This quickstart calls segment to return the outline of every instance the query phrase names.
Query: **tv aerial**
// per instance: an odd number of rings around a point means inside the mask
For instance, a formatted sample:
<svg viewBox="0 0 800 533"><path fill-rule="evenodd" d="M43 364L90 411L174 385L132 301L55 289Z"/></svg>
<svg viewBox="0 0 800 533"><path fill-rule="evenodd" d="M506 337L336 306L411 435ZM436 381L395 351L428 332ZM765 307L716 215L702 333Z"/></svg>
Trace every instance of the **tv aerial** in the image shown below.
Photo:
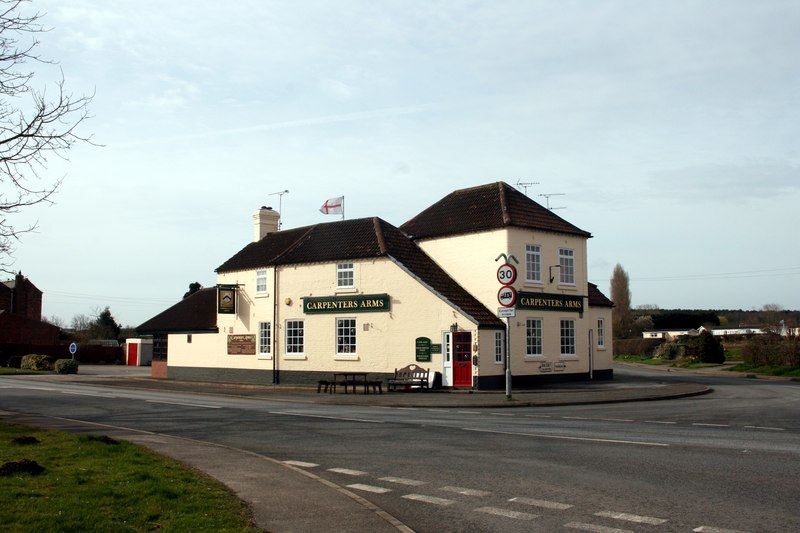
<svg viewBox="0 0 800 533"><path fill-rule="evenodd" d="M521 180L518 180L515 185L518 189L521 187L523 188L523 191L526 196L528 195L527 192L528 187L539 184L539 182L521 182Z"/></svg>
<svg viewBox="0 0 800 533"><path fill-rule="evenodd" d="M539 194L538 196L547 198L546 199L546 206L548 210L562 209L565 207L550 207L550 197L555 196L559 196L567 194L565 193L550 193L548 194Z"/></svg>

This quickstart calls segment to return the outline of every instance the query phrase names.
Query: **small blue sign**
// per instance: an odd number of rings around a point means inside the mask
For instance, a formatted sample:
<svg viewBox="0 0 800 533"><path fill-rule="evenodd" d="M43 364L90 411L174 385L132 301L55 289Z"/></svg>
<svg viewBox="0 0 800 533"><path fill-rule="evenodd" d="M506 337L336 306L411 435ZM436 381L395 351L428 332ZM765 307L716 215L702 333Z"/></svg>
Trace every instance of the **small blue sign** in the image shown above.
<svg viewBox="0 0 800 533"><path fill-rule="evenodd" d="M70 354L74 355L77 351L77 346L74 342L70 344L69 349Z"/></svg>

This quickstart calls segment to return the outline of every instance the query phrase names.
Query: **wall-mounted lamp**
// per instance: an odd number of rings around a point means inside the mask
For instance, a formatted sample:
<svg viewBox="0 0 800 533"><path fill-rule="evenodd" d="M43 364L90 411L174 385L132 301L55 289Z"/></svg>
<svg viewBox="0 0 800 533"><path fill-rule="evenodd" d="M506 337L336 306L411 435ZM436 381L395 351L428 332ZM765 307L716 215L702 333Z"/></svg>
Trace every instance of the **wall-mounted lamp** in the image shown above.
<svg viewBox="0 0 800 533"><path fill-rule="evenodd" d="M285 304L288 306L291 306L292 302L292 299L289 297L288 296L285 300Z"/></svg>
<svg viewBox="0 0 800 533"><path fill-rule="evenodd" d="M551 284L552 284L554 280L554 276L552 273L552 269L555 268L560 269L561 265L560 264L558 265L554 265L549 267L549 280Z"/></svg>
<svg viewBox="0 0 800 533"><path fill-rule="evenodd" d="M450 328L451 333L459 332L458 331L459 328L457 322L451 325Z"/></svg>

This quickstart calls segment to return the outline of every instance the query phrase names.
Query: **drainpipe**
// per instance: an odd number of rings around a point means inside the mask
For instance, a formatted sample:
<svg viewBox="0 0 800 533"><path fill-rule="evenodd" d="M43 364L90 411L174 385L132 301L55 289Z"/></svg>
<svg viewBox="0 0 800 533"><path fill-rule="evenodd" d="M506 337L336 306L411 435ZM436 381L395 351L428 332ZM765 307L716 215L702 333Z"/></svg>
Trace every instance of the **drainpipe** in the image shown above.
<svg viewBox="0 0 800 533"><path fill-rule="evenodd" d="M279 330L279 310L278 287L278 266L275 264L273 275L273 340L272 338L273 346L273 356L272 360L273 364L273 384L279 384L278 364Z"/></svg>

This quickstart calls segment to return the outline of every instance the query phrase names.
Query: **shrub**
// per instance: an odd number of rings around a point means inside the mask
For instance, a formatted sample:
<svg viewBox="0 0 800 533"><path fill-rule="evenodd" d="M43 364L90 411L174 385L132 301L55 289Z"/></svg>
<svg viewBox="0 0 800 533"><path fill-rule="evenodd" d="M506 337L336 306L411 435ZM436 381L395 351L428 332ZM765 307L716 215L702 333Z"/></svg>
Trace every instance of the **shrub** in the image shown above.
<svg viewBox="0 0 800 533"><path fill-rule="evenodd" d="M705 331L699 335L692 337L685 337L683 342L686 344L686 356L695 357L702 363L723 364L725 361L724 349L720 341L709 332Z"/></svg>
<svg viewBox="0 0 800 533"><path fill-rule="evenodd" d="M35 370L40 371L53 369L53 361L51 357L44 355L30 354L22 357L20 368L27 370Z"/></svg>
<svg viewBox="0 0 800 533"><path fill-rule="evenodd" d="M17 369L21 368L22 356L12 356L8 358L8 367Z"/></svg>
<svg viewBox="0 0 800 533"><path fill-rule="evenodd" d="M651 356L656 347L663 342L659 339L653 339L637 338L635 339L614 339L613 344L613 351L614 355L630 355Z"/></svg>
<svg viewBox="0 0 800 533"><path fill-rule="evenodd" d="M764 335L756 335L747 341L742 350L742 358L745 363L755 366L779 366L800 367L800 338L796 337L784 337L774 334L766 334Z"/></svg>
<svg viewBox="0 0 800 533"><path fill-rule="evenodd" d="M79 364L77 360L71 359L58 359L55 363L55 371L59 374L77 374L78 372Z"/></svg>
<svg viewBox="0 0 800 533"><path fill-rule="evenodd" d="M661 344L656 350L655 355L656 359L657 358L669 360L673 360L677 359L683 355L683 347L675 342L669 342Z"/></svg>

